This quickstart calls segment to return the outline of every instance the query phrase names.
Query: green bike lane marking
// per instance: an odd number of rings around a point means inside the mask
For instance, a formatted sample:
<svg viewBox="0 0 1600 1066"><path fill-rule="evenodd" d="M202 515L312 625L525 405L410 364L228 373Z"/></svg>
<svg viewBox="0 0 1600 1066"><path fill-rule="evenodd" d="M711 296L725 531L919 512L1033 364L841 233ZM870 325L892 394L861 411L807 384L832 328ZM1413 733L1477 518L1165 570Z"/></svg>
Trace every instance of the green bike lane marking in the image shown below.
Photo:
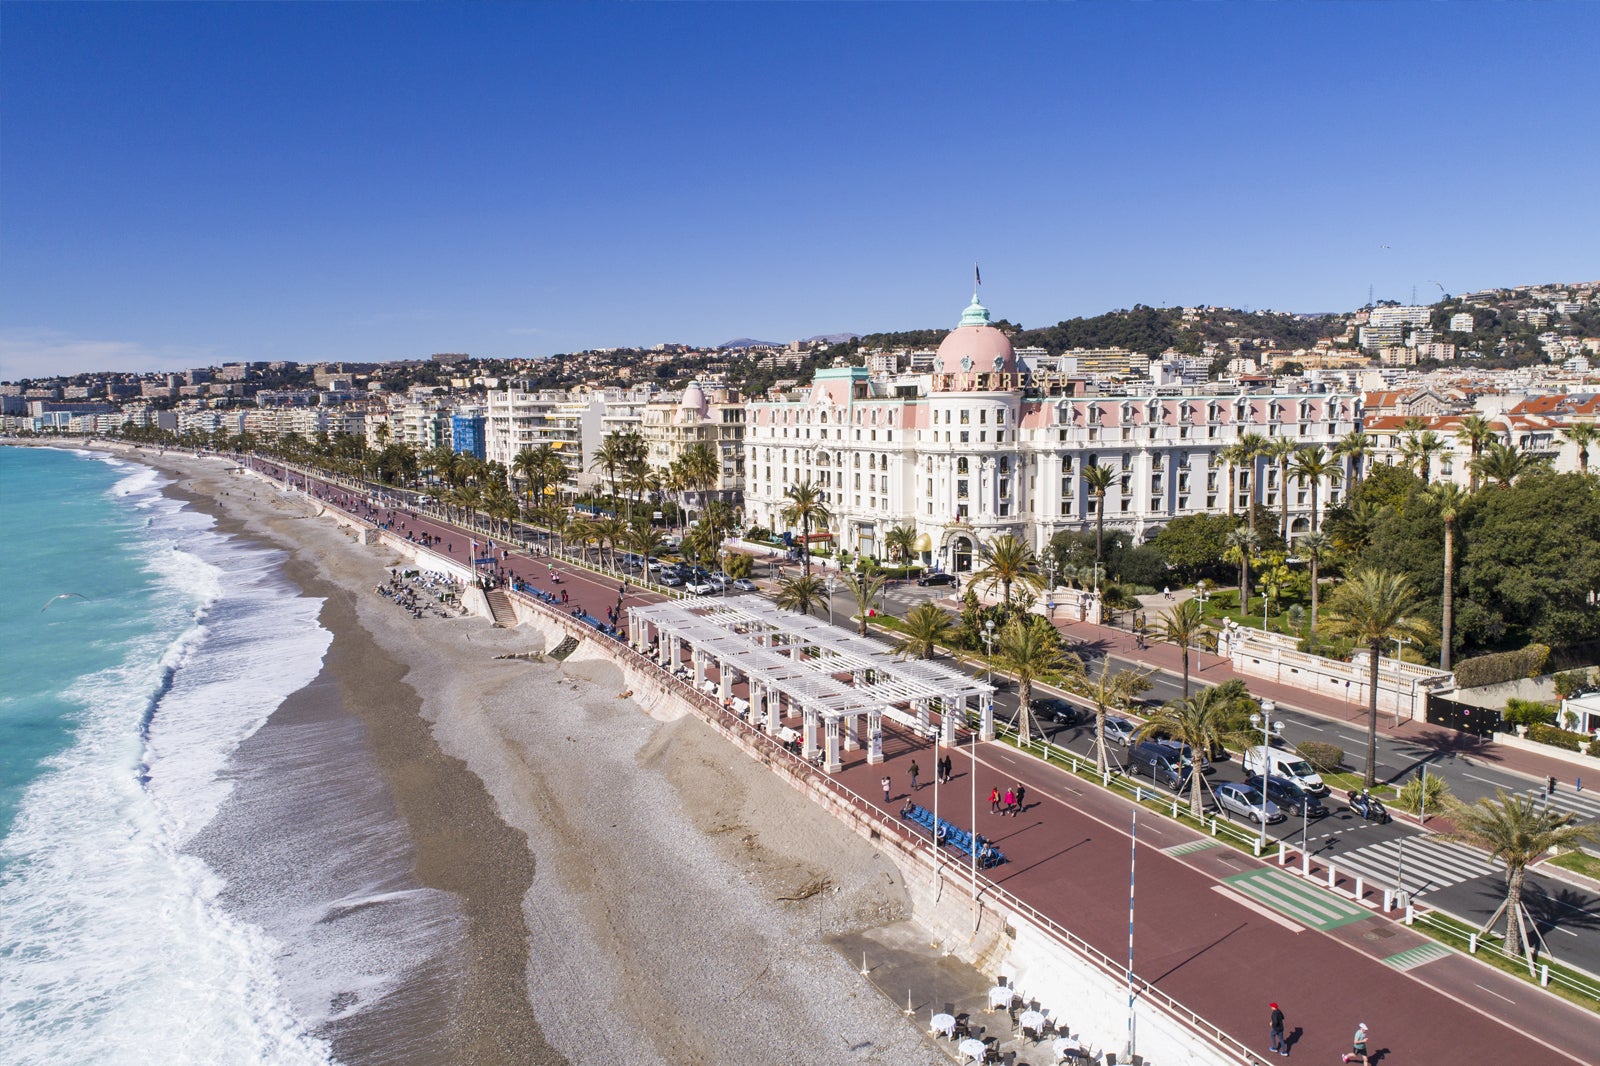
<svg viewBox="0 0 1600 1066"><path fill-rule="evenodd" d="M1326 931L1369 917L1370 911L1352 902L1344 900L1317 886L1309 884L1289 874L1269 868L1246 871L1226 878L1224 882L1242 893L1310 927Z"/></svg>
<svg viewBox="0 0 1600 1066"><path fill-rule="evenodd" d="M1430 962L1453 955L1454 951L1447 946L1433 942L1429 942L1384 958L1385 963L1404 972Z"/></svg>
<svg viewBox="0 0 1600 1066"><path fill-rule="evenodd" d="M1166 854L1170 856L1180 856L1215 847L1221 846L1219 842L1209 838L1202 837L1184 843L1161 849Z"/></svg>

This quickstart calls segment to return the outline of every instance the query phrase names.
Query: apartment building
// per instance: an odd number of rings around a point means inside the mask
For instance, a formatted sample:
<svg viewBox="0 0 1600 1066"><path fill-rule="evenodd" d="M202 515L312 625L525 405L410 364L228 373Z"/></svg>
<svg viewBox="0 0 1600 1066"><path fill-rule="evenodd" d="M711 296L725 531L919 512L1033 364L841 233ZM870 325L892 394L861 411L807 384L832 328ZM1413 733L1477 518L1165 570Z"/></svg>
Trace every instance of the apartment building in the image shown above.
<svg viewBox="0 0 1600 1066"><path fill-rule="evenodd" d="M680 397L662 397L644 407L639 431L645 443L647 460L656 469L665 471L695 444L708 443L720 457L720 478L713 490L716 496L738 506L742 498L746 458L744 443L747 407L735 391L724 387L708 387L693 382Z"/></svg>

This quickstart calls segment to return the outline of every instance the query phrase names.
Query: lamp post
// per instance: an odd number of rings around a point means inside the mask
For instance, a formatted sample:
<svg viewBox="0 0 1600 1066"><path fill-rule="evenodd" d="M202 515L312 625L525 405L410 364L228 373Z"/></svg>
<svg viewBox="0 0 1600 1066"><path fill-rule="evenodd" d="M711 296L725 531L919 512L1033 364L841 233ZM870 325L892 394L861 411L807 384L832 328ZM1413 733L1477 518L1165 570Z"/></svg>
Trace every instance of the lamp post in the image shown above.
<svg viewBox="0 0 1600 1066"><path fill-rule="evenodd" d="M984 640L986 651L986 682L992 685L992 648L994 624L993 619L987 619L984 624Z"/></svg>
<svg viewBox="0 0 1600 1066"><path fill-rule="evenodd" d="M1046 560L1047 578L1046 605L1051 620L1053 621L1056 604L1054 596L1055 584L1055 560L1052 555Z"/></svg>
<svg viewBox="0 0 1600 1066"><path fill-rule="evenodd" d="M1275 703L1270 700L1264 700L1261 705L1262 709L1260 714L1251 714L1250 719L1252 727L1260 727L1263 737L1262 762L1263 781L1260 814L1260 843L1264 852L1267 840L1267 821L1266 806L1268 801L1267 790L1270 785L1271 761L1271 740L1274 735L1281 736L1283 728L1282 721L1271 721L1271 716L1276 710Z"/></svg>
<svg viewBox="0 0 1600 1066"><path fill-rule="evenodd" d="M828 594L829 614L830 627L834 624L833 603L833 597L838 584L837 578L830 572L824 583Z"/></svg>

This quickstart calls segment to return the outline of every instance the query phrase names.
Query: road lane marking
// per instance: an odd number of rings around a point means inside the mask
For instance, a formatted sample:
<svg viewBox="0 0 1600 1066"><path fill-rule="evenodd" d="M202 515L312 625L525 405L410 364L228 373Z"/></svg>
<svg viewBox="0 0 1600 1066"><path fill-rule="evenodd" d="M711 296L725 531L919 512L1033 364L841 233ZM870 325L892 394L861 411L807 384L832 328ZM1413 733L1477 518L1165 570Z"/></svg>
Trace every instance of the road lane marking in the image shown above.
<svg viewBox="0 0 1600 1066"><path fill-rule="evenodd" d="M1480 984L1476 984L1476 987L1508 1003L1515 1003L1515 1001L1492 990Z"/></svg>

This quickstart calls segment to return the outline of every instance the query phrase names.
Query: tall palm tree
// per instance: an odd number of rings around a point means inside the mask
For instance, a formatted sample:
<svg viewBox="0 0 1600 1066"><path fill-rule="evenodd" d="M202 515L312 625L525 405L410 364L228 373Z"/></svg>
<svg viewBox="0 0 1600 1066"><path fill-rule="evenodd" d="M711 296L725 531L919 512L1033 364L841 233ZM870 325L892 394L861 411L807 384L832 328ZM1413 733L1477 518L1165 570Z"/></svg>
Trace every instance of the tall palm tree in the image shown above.
<svg viewBox="0 0 1600 1066"><path fill-rule="evenodd" d="M1319 531L1302 538L1296 544L1297 553L1308 561L1310 569L1311 597L1310 630L1313 637L1317 632L1320 586L1320 566L1333 554L1333 544L1331 538L1326 534Z"/></svg>
<svg viewBox="0 0 1600 1066"><path fill-rule="evenodd" d="M1333 485L1343 478L1338 464L1319 446L1313 445L1298 449L1294 461L1294 477L1297 482L1309 486L1311 506L1311 530L1314 534L1320 528L1319 501L1320 487L1325 480Z"/></svg>
<svg viewBox="0 0 1600 1066"><path fill-rule="evenodd" d="M1096 563L1103 561L1103 530L1106 493L1116 477L1116 473L1112 468L1101 465L1095 465L1082 470L1082 480L1096 500Z"/></svg>
<svg viewBox="0 0 1600 1066"><path fill-rule="evenodd" d="M1576 423L1561 429L1562 436L1577 446L1580 474L1587 476L1589 471L1589 446L1600 440L1600 426L1595 423Z"/></svg>
<svg viewBox="0 0 1600 1066"><path fill-rule="evenodd" d="M1246 461L1246 455L1238 441L1219 450L1215 458L1227 466L1228 495L1227 502L1227 514L1231 520L1236 514L1237 482L1238 467Z"/></svg>
<svg viewBox="0 0 1600 1066"><path fill-rule="evenodd" d="M1553 849L1572 848L1597 838L1596 828L1579 824L1579 815L1540 802L1535 796L1515 796L1498 789L1494 800L1484 798L1471 805L1457 804L1450 814L1456 828L1452 836L1486 849L1492 857L1506 864L1506 895L1501 905L1481 928L1480 933L1490 932L1503 913L1506 917L1506 943L1508 950L1521 952L1533 973L1534 953L1527 930L1532 924L1522 903L1527 865Z"/></svg>
<svg viewBox="0 0 1600 1066"><path fill-rule="evenodd" d="M1267 454L1271 446L1269 439L1260 433L1247 433L1238 440L1241 461L1249 467L1248 522L1250 532L1255 533L1257 528L1257 511L1260 498L1257 460Z"/></svg>
<svg viewBox="0 0 1600 1066"><path fill-rule="evenodd" d="M934 655L940 645L953 644L955 632L954 621L948 612L931 601L924 601L909 611L902 621L900 636L893 645L893 651L902 658L909 657L928 659Z"/></svg>
<svg viewBox="0 0 1600 1066"><path fill-rule="evenodd" d="M868 632L868 614L887 584L884 578L870 574L855 574L845 573L843 577L843 583L855 600L858 610L858 633L864 637Z"/></svg>
<svg viewBox="0 0 1600 1066"><path fill-rule="evenodd" d="M1248 616L1248 603L1250 592L1250 567L1252 557L1260 550L1260 535L1248 526L1240 526L1227 536L1227 546L1237 553L1240 579L1239 583L1241 616Z"/></svg>
<svg viewBox="0 0 1600 1066"><path fill-rule="evenodd" d="M1444 567L1441 603L1441 639L1440 668L1445 671L1451 670L1453 622L1454 542L1456 519L1468 496L1456 483L1444 482L1428 486L1427 494L1439 512L1444 528Z"/></svg>
<svg viewBox="0 0 1600 1066"><path fill-rule="evenodd" d="M1469 471L1470 477L1469 490L1476 492L1479 485L1479 474L1477 468L1477 461L1488 444L1498 438L1497 432L1489 420L1480 415L1474 414L1463 417L1456 431L1456 436L1467 443L1470 450Z"/></svg>
<svg viewBox="0 0 1600 1066"><path fill-rule="evenodd" d="M600 469L605 471L610 487L612 498L617 496L618 486L617 475L627 458L626 447L621 430L606 435L595 450L591 463L591 469Z"/></svg>
<svg viewBox="0 0 1600 1066"><path fill-rule="evenodd" d="M1432 636L1433 626L1419 614L1421 606L1419 594L1408 576L1373 568L1359 570L1336 589L1330 600L1327 613L1328 629L1335 635L1349 636L1369 651L1368 702L1368 732L1364 781L1368 789L1375 784L1378 679L1381 654L1389 642L1399 639L1426 640Z"/></svg>
<svg viewBox="0 0 1600 1066"><path fill-rule="evenodd" d="M1420 432L1410 434L1402 444L1400 452L1409 465L1414 465L1418 475L1425 485L1431 481L1431 461L1433 456L1445 450L1447 446L1445 440L1432 430L1425 430Z"/></svg>
<svg viewBox="0 0 1600 1066"><path fill-rule="evenodd" d="M1485 480L1492 481L1502 488L1510 487L1521 477L1546 465L1544 457L1536 456L1512 444L1506 444L1493 440L1486 447L1483 454L1474 462L1475 471Z"/></svg>
<svg viewBox="0 0 1600 1066"><path fill-rule="evenodd" d="M1036 591L1042 587L1043 579L1038 570L1037 559L1031 547L1008 533L980 545L979 556L981 567L972 577L973 583L992 589L997 584L1002 587L1004 605L1010 608L1012 584L1020 583Z"/></svg>
<svg viewBox="0 0 1600 1066"><path fill-rule="evenodd" d="M1190 795L1189 804L1191 813L1198 818L1203 808L1202 782L1205 776L1199 772L1200 761L1233 735L1228 723L1236 710L1235 700L1227 693L1215 687L1207 687L1188 697L1168 702L1152 713L1136 735L1142 739L1158 736L1167 736L1190 747L1195 762L1189 776Z"/></svg>
<svg viewBox="0 0 1600 1066"><path fill-rule="evenodd" d="M649 575L648 563L651 559L661 554L665 549L665 543L659 531L648 519L638 518L629 523L626 533L621 536L621 541L627 549L641 556L645 562L644 574Z"/></svg>
<svg viewBox="0 0 1600 1066"><path fill-rule="evenodd" d="M796 578L784 578L779 580L775 602L778 607L804 614L809 614L815 609L819 609L827 602L828 596L827 588L822 580L809 574Z"/></svg>
<svg viewBox="0 0 1600 1066"><path fill-rule="evenodd" d="M1364 478L1365 462L1372 454L1374 447L1373 439L1362 430L1353 430L1345 436L1334 446L1333 454L1350 462L1350 477L1353 485L1359 485Z"/></svg>
<svg viewBox="0 0 1600 1066"><path fill-rule="evenodd" d="M1109 709L1127 709L1138 695L1151 687L1150 673L1133 670L1122 670L1111 673L1109 656L1102 659L1102 669L1098 678L1091 678L1086 673L1078 679L1074 689L1096 707L1096 741L1097 767L1103 775L1111 768L1105 738L1106 717Z"/></svg>
<svg viewBox="0 0 1600 1066"><path fill-rule="evenodd" d="M1000 631L995 646L997 666L1017 679L1019 703L1017 725L1023 743L1032 743L1035 738L1035 722L1031 712L1032 687L1041 678L1052 675L1064 675L1075 678L1083 675L1083 664L1077 656L1065 650L1058 630L1046 619L1032 615L1011 620Z"/></svg>
<svg viewBox="0 0 1600 1066"><path fill-rule="evenodd" d="M617 544L625 538L630 528L626 520L616 515L608 515L595 519L592 524L594 532L602 547L606 552L610 569L616 569L615 553Z"/></svg>
<svg viewBox="0 0 1600 1066"><path fill-rule="evenodd" d="M1288 542L1289 467L1298 450L1298 443L1294 438L1281 437L1269 442L1265 453L1267 457L1277 463L1279 476L1278 482L1280 501L1280 523L1279 536L1281 540Z"/></svg>
<svg viewBox="0 0 1600 1066"><path fill-rule="evenodd" d="M809 538L813 525L825 527L831 520L831 514L824 500L823 491L808 478L787 486L783 495L784 503L779 512L780 520L790 525L800 525L802 534L801 549L805 573L808 577L811 572Z"/></svg>
<svg viewBox="0 0 1600 1066"><path fill-rule="evenodd" d="M1158 617L1152 631L1158 642L1173 643L1181 649L1183 697L1188 698L1190 691L1190 649L1205 629L1202 609L1198 601L1191 598L1175 604Z"/></svg>
<svg viewBox="0 0 1600 1066"><path fill-rule="evenodd" d="M914 526L899 524L885 532L884 543L886 551L902 566L909 565L915 554L915 547L917 536Z"/></svg>
<svg viewBox="0 0 1600 1066"><path fill-rule="evenodd" d="M677 475L684 491L695 494L699 503L704 506L705 494L715 488L721 480L722 465L716 449L708 442L698 441L687 448L673 465L673 470Z"/></svg>
<svg viewBox="0 0 1600 1066"><path fill-rule="evenodd" d="M628 458L622 467L621 486L630 498L630 516L632 507L641 502L660 487L660 473L641 455Z"/></svg>

